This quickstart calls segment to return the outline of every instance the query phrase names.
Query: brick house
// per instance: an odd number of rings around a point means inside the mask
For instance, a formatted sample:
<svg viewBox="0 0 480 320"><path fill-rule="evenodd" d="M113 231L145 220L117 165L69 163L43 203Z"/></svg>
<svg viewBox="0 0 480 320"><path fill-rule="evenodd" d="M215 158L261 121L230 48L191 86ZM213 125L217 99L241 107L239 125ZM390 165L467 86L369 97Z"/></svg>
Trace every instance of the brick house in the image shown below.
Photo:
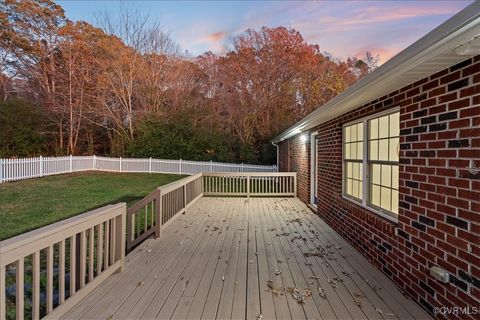
<svg viewBox="0 0 480 320"><path fill-rule="evenodd" d="M339 95L288 129L272 141L278 148L278 166L280 171L295 171L298 175L298 196L329 224L425 309L433 314L436 307L470 307L470 315L436 315L440 318L456 318L479 319L480 311L480 2L476 1Z"/></svg>

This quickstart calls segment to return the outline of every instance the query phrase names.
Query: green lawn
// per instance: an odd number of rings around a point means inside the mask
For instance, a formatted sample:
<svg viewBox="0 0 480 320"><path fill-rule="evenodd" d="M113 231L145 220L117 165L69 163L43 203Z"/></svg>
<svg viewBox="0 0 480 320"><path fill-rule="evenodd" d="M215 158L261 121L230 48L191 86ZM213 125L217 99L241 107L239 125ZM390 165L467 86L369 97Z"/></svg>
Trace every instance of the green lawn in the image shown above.
<svg viewBox="0 0 480 320"><path fill-rule="evenodd" d="M179 179L185 176L171 174L127 173L87 172L83 173L67 174L0 184L0 240L8 238L69 217L109 204L121 202L127 202L127 206L130 206L140 199L147 195L157 187Z"/></svg>

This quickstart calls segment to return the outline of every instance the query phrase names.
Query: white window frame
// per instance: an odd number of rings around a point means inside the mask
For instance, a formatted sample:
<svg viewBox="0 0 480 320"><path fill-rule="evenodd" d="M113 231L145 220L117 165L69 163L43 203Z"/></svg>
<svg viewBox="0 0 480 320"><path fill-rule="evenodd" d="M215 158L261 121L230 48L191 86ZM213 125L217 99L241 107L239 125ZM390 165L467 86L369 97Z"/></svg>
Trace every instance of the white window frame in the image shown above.
<svg viewBox="0 0 480 320"><path fill-rule="evenodd" d="M319 199L317 194L318 184L318 145L317 141L318 131L316 131L310 134L310 175L311 179L310 184L310 204L315 207L318 205L315 203L315 198ZM317 186L317 188L314 187Z"/></svg>
<svg viewBox="0 0 480 320"><path fill-rule="evenodd" d="M342 198L393 222L398 223L398 213L396 218L389 214L387 214L384 210L370 204L370 190L369 186L370 178L370 169L368 161L369 155L368 143L369 141L369 130L368 121L377 118L401 111L399 107L395 107L384 111L375 113L371 115L351 121L342 125L342 178ZM345 189L345 147L345 137L344 133L346 127L357 124L359 123L363 123L363 160L362 162L363 166L362 197L361 202L346 194Z"/></svg>

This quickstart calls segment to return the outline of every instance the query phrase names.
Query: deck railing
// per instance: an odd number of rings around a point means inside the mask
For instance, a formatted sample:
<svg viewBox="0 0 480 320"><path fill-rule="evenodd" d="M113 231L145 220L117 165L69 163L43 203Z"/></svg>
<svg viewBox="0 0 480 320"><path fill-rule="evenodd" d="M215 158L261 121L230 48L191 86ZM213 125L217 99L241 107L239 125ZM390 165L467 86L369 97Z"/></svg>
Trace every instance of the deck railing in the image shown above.
<svg viewBox="0 0 480 320"><path fill-rule="evenodd" d="M124 265L125 249L126 203L120 203L115 205L109 205L41 228L4 241L0 242L0 319L12 318L14 312L17 319L31 318L38 319L43 317L56 318L72 307L114 272L123 270ZM11 309L12 301L6 297L9 293L15 297L14 311Z"/></svg>
<svg viewBox="0 0 480 320"><path fill-rule="evenodd" d="M296 173L292 172L277 172L275 173L203 173L203 179L204 195L209 196L291 196L296 196Z"/></svg>
<svg viewBox="0 0 480 320"><path fill-rule="evenodd" d="M199 173L157 188L153 192L127 210L125 203L107 206L76 216L4 241L0 242L0 320L12 317L11 311L13 303L17 319L31 318L36 319L44 317L57 318L90 292L109 276L124 267L125 254L148 237L160 238L163 229L190 206L203 196L296 196L297 182L295 173L278 173ZM31 292L25 292L31 283ZM11 312L6 316L7 308Z"/></svg>
<svg viewBox="0 0 480 320"><path fill-rule="evenodd" d="M192 175L202 172L277 172L276 166L225 163L209 161L170 160L149 158L145 159L137 158L112 158L96 156L67 156L65 157L44 157L13 159L0 159L0 183L46 176L51 175L87 171L129 172L144 173L168 173Z"/></svg>
<svg viewBox="0 0 480 320"><path fill-rule="evenodd" d="M296 196L297 182L295 173L289 172L260 173L201 173L179 180L158 188L127 210L127 224L128 228L127 241L127 250L130 250L147 238L153 235L157 238L161 235L161 230L167 226L171 221L202 196Z"/></svg>
<svg viewBox="0 0 480 320"><path fill-rule="evenodd" d="M202 195L202 173L200 173L157 188L156 190L127 210L127 223L128 227L127 242L127 250L129 250L154 234L156 238L160 236L162 227L164 228L177 216L182 213Z"/></svg>

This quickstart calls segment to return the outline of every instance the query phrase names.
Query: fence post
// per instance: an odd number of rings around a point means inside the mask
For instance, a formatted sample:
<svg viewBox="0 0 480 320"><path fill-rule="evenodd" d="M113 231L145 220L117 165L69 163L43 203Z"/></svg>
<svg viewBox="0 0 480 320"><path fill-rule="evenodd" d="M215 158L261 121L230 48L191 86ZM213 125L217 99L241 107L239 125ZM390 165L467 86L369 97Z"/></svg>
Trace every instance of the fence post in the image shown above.
<svg viewBox="0 0 480 320"><path fill-rule="evenodd" d="M119 171L122 172L122 157L120 157L119 160Z"/></svg>
<svg viewBox="0 0 480 320"><path fill-rule="evenodd" d="M40 177L43 177L44 170L43 169L43 158L44 157L40 156L39 166L41 167L39 169L40 173Z"/></svg>
<svg viewBox="0 0 480 320"><path fill-rule="evenodd" d="M213 172L213 160L210 160L210 172Z"/></svg>
<svg viewBox="0 0 480 320"><path fill-rule="evenodd" d="M247 175L247 198L251 197L250 196L250 175Z"/></svg>
<svg viewBox="0 0 480 320"><path fill-rule="evenodd" d="M4 160L0 159L0 183L4 182L3 181L3 161Z"/></svg>
<svg viewBox="0 0 480 320"><path fill-rule="evenodd" d="M92 168L94 172L96 168L96 155L93 155L93 161Z"/></svg>
<svg viewBox="0 0 480 320"><path fill-rule="evenodd" d="M244 165L245 164L241 163L241 172L244 172Z"/></svg>
<svg viewBox="0 0 480 320"><path fill-rule="evenodd" d="M72 155L70 155L69 160L69 170L71 174L72 171Z"/></svg>
<svg viewBox="0 0 480 320"><path fill-rule="evenodd" d="M180 159L179 162L179 173L182 174L182 159Z"/></svg>
<svg viewBox="0 0 480 320"><path fill-rule="evenodd" d="M150 157L149 160L149 173L153 172L152 171L152 157Z"/></svg>

